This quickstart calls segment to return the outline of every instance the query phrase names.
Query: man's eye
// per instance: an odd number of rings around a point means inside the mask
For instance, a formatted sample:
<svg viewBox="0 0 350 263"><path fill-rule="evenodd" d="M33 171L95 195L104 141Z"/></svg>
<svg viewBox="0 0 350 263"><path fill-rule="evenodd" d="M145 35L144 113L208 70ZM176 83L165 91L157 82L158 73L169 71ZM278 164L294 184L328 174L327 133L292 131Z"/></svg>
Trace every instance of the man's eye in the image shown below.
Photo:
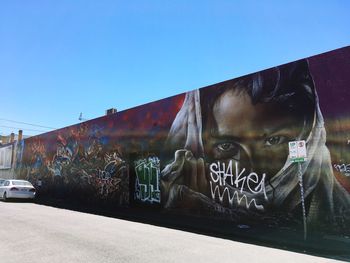
<svg viewBox="0 0 350 263"><path fill-rule="evenodd" d="M280 144L285 142L286 138L284 136L280 136L276 135L278 136L273 136L265 139L265 145L267 146L271 146Z"/></svg>
<svg viewBox="0 0 350 263"><path fill-rule="evenodd" d="M217 147L220 151L224 152L228 152L232 151L237 150L237 146L232 143L224 143L217 145Z"/></svg>
<svg viewBox="0 0 350 263"><path fill-rule="evenodd" d="M220 143L216 144L213 152L214 156L214 159L219 159L217 160L223 159L234 158L232 159L239 160L240 158L240 149L241 149L240 145L237 144L232 142L222 142L224 143Z"/></svg>
<svg viewBox="0 0 350 263"><path fill-rule="evenodd" d="M220 142L213 143L211 147L209 148L208 149L207 153L207 157L212 160L226 160L231 159L240 160L241 151L241 147L240 144L234 142L226 141L218 141Z"/></svg>

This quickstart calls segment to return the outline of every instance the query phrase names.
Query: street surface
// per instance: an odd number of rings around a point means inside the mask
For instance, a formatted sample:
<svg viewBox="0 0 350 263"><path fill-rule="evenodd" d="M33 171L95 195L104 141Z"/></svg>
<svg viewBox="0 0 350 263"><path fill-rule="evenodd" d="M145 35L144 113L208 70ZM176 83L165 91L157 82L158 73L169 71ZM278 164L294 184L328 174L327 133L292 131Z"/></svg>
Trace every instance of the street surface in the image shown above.
<svg viewBox="0 0 350 263"><path fill-rule="evenodd" d="M30 203L0 202L0 263L48 262L53 263L77 263L82 262L86 263L131 262L153 263L174 262L221 262L270 262L286 263L291 262L339 262L339 261L270 248L253 245L176 230L111 218L44 206Z"/></svg>

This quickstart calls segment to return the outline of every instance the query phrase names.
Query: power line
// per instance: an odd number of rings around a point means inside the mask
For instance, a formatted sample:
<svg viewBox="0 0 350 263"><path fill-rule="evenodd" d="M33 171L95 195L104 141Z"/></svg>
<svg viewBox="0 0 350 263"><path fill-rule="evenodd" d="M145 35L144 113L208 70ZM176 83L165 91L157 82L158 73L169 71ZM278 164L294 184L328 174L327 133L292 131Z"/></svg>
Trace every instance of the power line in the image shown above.
<svg viewBox="0 0 350 263"><path fill-rule="evenodd" d="M56 128L45 126L34 124L23 122L11 120L2 118L0 118L0 120L2 120L15 123L23 124L33 126L44 128L54 129L58 129Z"/></svg>
<svg viewBox="0 0 350 263"><path fill-rule="evenodd" d="M15 127L8 126L2 125L0 125L0 127L8 128L22 130L31 131L44 132L48 132L46 131L40 130L30 129Z"/></svg>

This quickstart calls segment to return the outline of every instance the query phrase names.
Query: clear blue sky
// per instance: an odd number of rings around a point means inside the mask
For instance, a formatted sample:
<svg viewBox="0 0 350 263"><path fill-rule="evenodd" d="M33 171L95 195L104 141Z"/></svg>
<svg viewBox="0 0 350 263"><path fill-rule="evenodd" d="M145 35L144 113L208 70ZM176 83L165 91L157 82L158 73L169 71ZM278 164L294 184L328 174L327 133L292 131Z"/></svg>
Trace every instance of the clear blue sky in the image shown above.
<svg viewBox="0 0 350 263"><path fill-rule="evenodd" d="M350 44L350 1L237 1L229 0L205 1L170 1L162 0L118 1L88 0L30 1L5 0L0 2L0 134L5 135L17 130L3 126L22 127L27 135L41 133L27 129L48 130L2 120L7 119L59 128L77 123L80 111L87 118L95 118L104 114L105 109L112 107L122 110L267 68L342 47Z"/></svg>

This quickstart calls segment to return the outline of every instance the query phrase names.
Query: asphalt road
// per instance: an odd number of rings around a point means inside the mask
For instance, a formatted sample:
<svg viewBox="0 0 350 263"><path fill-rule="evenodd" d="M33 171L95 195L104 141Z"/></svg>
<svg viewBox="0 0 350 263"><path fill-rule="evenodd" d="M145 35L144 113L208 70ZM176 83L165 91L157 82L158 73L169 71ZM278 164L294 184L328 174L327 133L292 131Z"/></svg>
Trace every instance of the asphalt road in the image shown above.
<svg viewBox="0 0 350 263"><path fill-rule="evenodd" d="M71 263L126 262L158 263L169 262L221 262L276 262L280 263L297 262L339 262L339 261L270 248L253 245L176 230L111 218L61 209L29 203L0 202L0 263L23 263L30 262Z"/></svg>

